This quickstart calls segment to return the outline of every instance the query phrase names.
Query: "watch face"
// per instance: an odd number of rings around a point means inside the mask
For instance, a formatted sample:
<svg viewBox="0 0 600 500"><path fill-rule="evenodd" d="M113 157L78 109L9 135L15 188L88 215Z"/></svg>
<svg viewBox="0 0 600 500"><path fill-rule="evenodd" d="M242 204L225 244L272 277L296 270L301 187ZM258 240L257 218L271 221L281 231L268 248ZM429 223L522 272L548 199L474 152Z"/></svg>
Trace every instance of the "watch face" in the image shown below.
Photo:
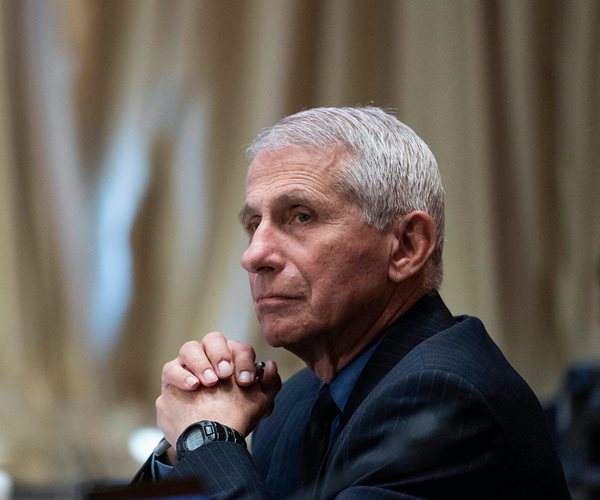
<svg viewBox="0 0 600 500"><path fill-rule="evenodd" d="M202 431L199 429L195 429L189 433L185 440L186 448L189 450L194 450L201 446L205 441Z"/></svg>

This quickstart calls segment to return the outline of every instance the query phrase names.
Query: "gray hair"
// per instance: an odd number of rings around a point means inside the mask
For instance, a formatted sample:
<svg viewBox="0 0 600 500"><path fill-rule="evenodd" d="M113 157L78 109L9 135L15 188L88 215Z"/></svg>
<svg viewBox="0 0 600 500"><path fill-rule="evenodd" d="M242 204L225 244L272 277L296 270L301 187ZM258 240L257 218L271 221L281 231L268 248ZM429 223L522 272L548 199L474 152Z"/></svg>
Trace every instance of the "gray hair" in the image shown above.
<svg viewBox="0 0 600 500"><path fill-rule="evenodd" d="M284 118L273 126L262 131L247 150L250 162L263 150L277 150L294 145L309 148L320 149L337 145L343 147L347 156L340 166L336 188L356 201L361 210L363 221L380 230L386 230L400 217L414 211L426 211L437 224L437 239L426 284L430 290L439 288L443 276L442 254L444 235L444 192L436 160L429 148L415 132L392 115L382 109L374 107L353 108L318 108L306 110Z"/></svg>

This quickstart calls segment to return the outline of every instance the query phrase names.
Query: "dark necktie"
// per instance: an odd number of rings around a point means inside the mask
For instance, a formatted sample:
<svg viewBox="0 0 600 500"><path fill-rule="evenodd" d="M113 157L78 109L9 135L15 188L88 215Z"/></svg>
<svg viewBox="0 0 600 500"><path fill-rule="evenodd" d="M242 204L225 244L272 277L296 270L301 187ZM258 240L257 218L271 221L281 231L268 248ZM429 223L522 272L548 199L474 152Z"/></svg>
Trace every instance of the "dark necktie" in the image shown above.
<svg viewBox="0 0 600 500"><path fill-rule="evenodd" d="M331 424L334 418L341 412L332 398L328 385L325 385L321 390L317 399L313 407L310 419L305 429L303 448L302 471L302 482L304 486L311 486L313 482L317 480L318 473L328 449L330 437Z"/></svg>

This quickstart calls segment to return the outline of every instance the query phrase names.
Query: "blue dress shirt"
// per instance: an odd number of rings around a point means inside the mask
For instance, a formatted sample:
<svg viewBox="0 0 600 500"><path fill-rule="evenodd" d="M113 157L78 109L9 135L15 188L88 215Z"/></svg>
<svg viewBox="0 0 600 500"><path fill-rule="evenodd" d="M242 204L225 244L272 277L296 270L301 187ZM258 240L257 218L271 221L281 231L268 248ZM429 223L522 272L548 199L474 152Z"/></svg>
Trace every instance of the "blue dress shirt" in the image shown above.
<svg viewBox="0 0 600 500"><path fill-rule="evenodd" d="M368 346L360 355L355 358L337 374L335 378L330 384L330 392L333 399L341 412L333 420L330 434L329 443L331 445L335 438L341 415L365 365L381 341L378 339Z"/></svg>

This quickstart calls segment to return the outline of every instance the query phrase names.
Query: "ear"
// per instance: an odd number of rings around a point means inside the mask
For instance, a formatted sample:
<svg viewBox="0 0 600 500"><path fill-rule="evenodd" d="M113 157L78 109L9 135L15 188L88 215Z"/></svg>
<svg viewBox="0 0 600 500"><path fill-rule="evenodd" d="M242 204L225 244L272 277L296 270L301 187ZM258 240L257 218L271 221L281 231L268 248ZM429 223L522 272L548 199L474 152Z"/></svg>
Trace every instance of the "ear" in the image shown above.
<svg viewBox="0 0 600 500"><path fill-rule="evenodd" d="M437 225L428 213L420 211L415 211L404 216L398 221L394 230L393 246L390 258L389 275L390 279L395 282L400 282L419 273L425 266L435 248L437 236Z"/></svg>

